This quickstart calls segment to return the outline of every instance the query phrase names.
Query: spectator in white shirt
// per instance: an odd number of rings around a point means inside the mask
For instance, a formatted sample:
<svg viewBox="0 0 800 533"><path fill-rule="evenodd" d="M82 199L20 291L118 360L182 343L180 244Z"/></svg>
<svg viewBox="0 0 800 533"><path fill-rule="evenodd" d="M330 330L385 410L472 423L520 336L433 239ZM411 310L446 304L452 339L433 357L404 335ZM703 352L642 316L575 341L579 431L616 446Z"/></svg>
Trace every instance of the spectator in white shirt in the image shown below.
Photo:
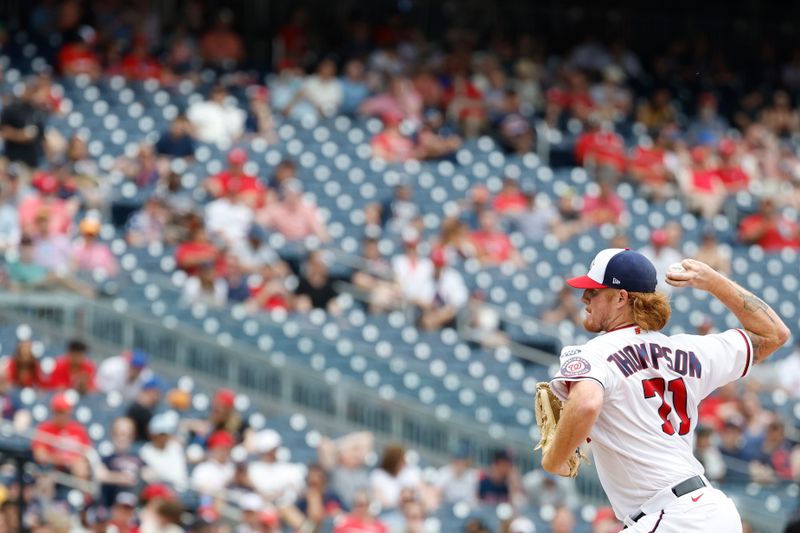
<svg viewBox="0 0 800 533"><path fill-rule="evenodd" d="M438 492L441 503L451 505L462 501L472 505L477 504L477 493L479 478L479 471L471 465L471 461L465 450L460 450L453 457L450 463L440 468L435 479L435 487Z"/></svg>
<svg viewBox="0 0 800 533"><path fill-rule="evenodd" d="M187 116L195 130L197 138L203 142L223 146L230 145L243 134L246 115L244 111L229 100L227 90L221 85L215 85L211 91L209 99L191 104L187 111Z"/></svg>
<svg viewBox="0 0 800 533"><path fill-rule="evenodd" d="M188 488L188 477L186 459L184 447L174 436L177 429L177 419L168 414L162 413L152 418L148 426L149 440L139 451L139 455L147 469L143 476L151 483L167 483L176 488Z"/></svg>
<svg viewBox="0 0 800 533"><path fill-rule="evenodd" d="M580 501L574 485L569 479L552 475L542 470L534 470L524 475L522 479L522 485L527 496L529 505L538 508L549 505L554 507L565 506L576 510Z"/></svg>
<svg viewBox="0 0 800 533"><path fill-rule="evenodd" d="M254 489L267 501L275 503L280 507L294 502L305 486L305 465L277 461L277 453L282 443L281 437L275 430L265 429L255 435L255 450L260 456L260 460L249 464L247 470L249 480Z"/></svg>
<svg viewBox="0 0 800 533"><path fill-rule="evenodd" d="M405 250L403 254L396 256L392 259L392 268L395 278L400 286L403 295L405 299L416 305L423 306L428 302L433 291L434 278L433 280L434 270L433 264L428 258L420 256L417 249L419 235L415 230L408 228L403 233L402 237Z"/></svg>
<svg viewBox="0 0 800 533"><path fill-rule="evenodd" d="M242 512L242 517L240 523L233 532L237 533L260 533L261 529L260 518L260 514L267 506L261 497L255 493L247 493L239 498L238 505Z"/></svg>
<svg viewBox="0 0 800 533"><path fill-rule="evenodd" d="M680 262L683 258L679 251L669 245L669 234L663 229L654 229L651 234L651 245L641 249L640 252L648 258L654 265L656 269L658 282L657 289L667 294L671 294L673 288L665 282L667 272L670 265L674 263Z"/></svg>
<svg viewBox="0 0 800 533"><path fill-rule="evenodd" d="M220 241L229 247L245 240L246 236L254 218L254 212L241 198L238 190L231 188L225 195L207 204L205 208L205 223L206 229L212 239Z"/></svg>
<svg viewBox="0 0 800 533"><path fill-rule="evenodd" d="M197 465L194 469L191 476L191 487L203 495L218 495L226 488L233 479L236 471L234 463L230 460L230 452L236 442L232 434L220 429L210 436L207 442L208 454L207 460Z"/></svg>
<svg viewBox="0 0 800 533"><path fill-rule="evenodd" d="M289 116L293 108L298 102L305 100L313 106L321 117L331 117L336 115L343 101L343 90L341 82L336 76L337 70L335 62L327 57L319 63L315 74L308 77L288 105L283 110L284 115Z"/></svg>
<svg viewBox="0 0 800 533"><path fill-rule="evenodd" d="M715 442L715 437L713 429L709 426L699 425L696 430L696 437L694 455L703 466L706 475L710 480L717 481L724 479L727 469L725 460L719 448L718 442Z"/></svg>
<svg viewBox="0 0 800 533"><path fill-rule="evenodd" d="M152 378L153 374L151 369L147 368L149 357L147 353L141 350L136 349L116 356L110 357L101 362L96 373L95 382L96 388L103 393L117 391L121 393L126 403L134 400L143 384Z"/></svg>
<svg viewBox="0 0 800 533"><path fill-rule="evenodd" d="M785 357L763 365L754 368L755 373L759 380L767 382L776 387L783 389L791 398L795 399L800 398L800 337L798 337L793 351Z"/></svg>
<svg viewBox="0 0 800 533"><path fill-rule="evenodd" d="M469 293L460 273L454 269L447 266L447 262L444 250L438 249L433 252L431 259L434 268L432 290L422 308L422 313L420 323L423 329L434 330L453 325L457 315L467 302Z"/></svg>
<svg viewBox="0 0 800 533"><path fill-rule="evenodd" d="M0 252L4 252L8 249L14 249L19 244L21 237L21 229L18 210L13 203L13 199L10 193L4 190L0 192Z"/></svg>
<svg viewBox="0 0 800 533"><path fill-rule="evenodd" d="M388 445L384 450L380 465L370 475L370 483L371 491L381 504L383 510L392 510L397 508L400 502L401 493L403 489L413 489L421 494L423 487L422 475L418 467L408 464L406 460L406 450L400 445Z"/></svg>
<svg viewBox="0 0 800 533"><path fill-rule="evenodd" d="M247 238L234 244L231 248L231 254L238 259L240 265L243 270L248 273L255 273L261 269L266 265L271 265L281 263L280 258L273 248L268 243L268 232L255 223L248 229Z"/></svg>
<svg viewBox="0 0 800 533"><path fill-rule="evenodd" d="M183 304L189 306L197 304L202 304L212 308L221 308L225 306L227 302L228 290L227 282L216 274L215 265L210 262L200 265L197 275L189 277L184 284L182 298Z"/></svg>

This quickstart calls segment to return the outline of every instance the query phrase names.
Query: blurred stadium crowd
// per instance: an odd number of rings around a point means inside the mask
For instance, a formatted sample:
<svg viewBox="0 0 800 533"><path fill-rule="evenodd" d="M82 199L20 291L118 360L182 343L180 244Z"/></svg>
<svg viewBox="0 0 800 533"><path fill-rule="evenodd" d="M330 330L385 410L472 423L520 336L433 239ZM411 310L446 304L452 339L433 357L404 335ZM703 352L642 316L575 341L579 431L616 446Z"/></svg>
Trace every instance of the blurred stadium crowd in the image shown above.
<svg viewBox="0 0 800 533"><path fill-rule="evenodd" d="M732 250L751 247L773 255L800 250L800 161L798 157L800 53L782 58L765 49L757 70L713 52L705 41L676 41L646 63L621 41L581 40L565 53L552 52L530 35L481 38L466 30L451 30L435 43L398 16L376 23L354 16L344 43L330 54L320 47L309 11L297 7L275 33L275 71L265 78L249 69L246 44L236 31L232 12L205 12L203 2L187 1L181 23L171 24L136 3L64 1L38 3L21 31L0 32L3 158L0 164L0 248L5 254L2 284L10 291L64 290L99 299L108 294L105 282L127 275L100 230L107 221L116 223L131 249L162 241L186 276L181 305L220 308L241 303L249 312L340 313L340 294L346 290L375 315L404 308L422 331L452 328L462 319L486 348L510 345L499 311L455 267L468 263L513 273L534 267L509 233L518 232L528 244L555 238L567 248L595 229L616 247L632 245L631 205L641 199L654 207L676 197L702 226L701 240L685 243L681 219L669 220L647 232L645 252L661 272L683 256L693 256L731 274ZM316 443L317 455L305 464L287 461L280 431L251 427L231 390L217 390L196 418L175 415L193 405L190 391L153 374L145 353L137 350L95 362L83 341L69 342L63 355L43 363L41 344L21 335L0 376L3 419L32 434L37 470L22 486L8 473L0 523L13 532L18 491L28 503L26 518L35 531L224 531L220 510L228 504L243 512L235 531L315 531L323 523L337 533L437 531L436 509L466 501L469 506L512 504L501 526L503 533L528 533L548 522L552 531L617 531L620 526L608 512L583 508L573 486L538 471L517 473L509 453L499 449L490 466L474 468L461 449L443 469L421 468L415 455L394 444L379 450L366 432ZM307 192L281 127L323 123L342 117L370 123L370 158L398 167L417 160L465 165L465 149L490 138L508 157L538 157L556 167L584 167L591 182L584 195L568 185L543 193L524 173L500 175L495 186L472 184L432 228L417 200L418 182L401 177L355 215L359 242L344 275L332 275L340 236L331 231L330 216ZM794 400L800 396L800 346L741 385L726 386L702 404L696 449L710 480L781 487L800 480L800 455L795 422L763 406L763 397ZM52 126L70 121L77 104L65 94L64 85L78 86L103 122L91 90L102 85L122 94L126 85L182 93L187 86L204 90L173 114L163 132L133 121L124 151L113 157L94 147L85 130ZM91 466L86 451L97 443L74 413L77 399L118 395L125 412L106 421L113 448L102 450L102 466ZM535 317L553 328L582 322L578 296L564 289ZM102 481L101 499L92 502L64 486L53 471ZM225 163L192 184L182 175L203 150L223 154ZM283 158L258 167L249 146L286 147ZM34 389L50 414L42 422L34 418L22 390ZM197 494L191 524L184 521L185 489ZM387 235L403 244L392 257L380 243ZM701 334L718 326L708 316L694 324ZM476 520L464 530L479 533L491 527ZM513 509L537 509L535 519L517 515ZM720 238L720 219L734 227ZM52 512L61 501L70 512ZM118 122L102 127L126 131Z"/></svg>

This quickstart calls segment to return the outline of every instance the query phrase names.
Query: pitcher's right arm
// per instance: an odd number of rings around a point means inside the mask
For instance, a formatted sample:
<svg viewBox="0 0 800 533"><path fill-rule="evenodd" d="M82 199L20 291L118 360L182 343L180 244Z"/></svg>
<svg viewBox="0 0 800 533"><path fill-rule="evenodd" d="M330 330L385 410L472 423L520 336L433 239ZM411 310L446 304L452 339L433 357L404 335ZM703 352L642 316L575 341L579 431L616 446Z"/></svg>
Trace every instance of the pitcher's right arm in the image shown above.
<svg viewBox="0 0 800 533"><path fill-rule="evenodd" d="M735 315L750 338L754 352L754 360L761 363L789 340L791 332L773 309L754 294L700 261L685 259L680 263L686 271L682 272L669 271L666 278L667 283L676 287L691 287L706 291L716 297Z"/></svg>

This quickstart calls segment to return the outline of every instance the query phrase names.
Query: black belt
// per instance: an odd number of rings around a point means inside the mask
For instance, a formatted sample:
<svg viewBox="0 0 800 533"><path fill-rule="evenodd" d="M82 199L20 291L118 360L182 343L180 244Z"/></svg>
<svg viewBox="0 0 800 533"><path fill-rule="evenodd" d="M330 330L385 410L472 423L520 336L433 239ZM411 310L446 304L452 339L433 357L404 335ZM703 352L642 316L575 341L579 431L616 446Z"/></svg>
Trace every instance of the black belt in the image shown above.
<svg viewBox="0 0 800 533"><path fill-rule="evenodd" d="M679 483L672 487L671 491L678 498L706 486L706 484L701 476L694 476ZM637 522L647 514L641 511L630 519L634 522Z"/></svg>

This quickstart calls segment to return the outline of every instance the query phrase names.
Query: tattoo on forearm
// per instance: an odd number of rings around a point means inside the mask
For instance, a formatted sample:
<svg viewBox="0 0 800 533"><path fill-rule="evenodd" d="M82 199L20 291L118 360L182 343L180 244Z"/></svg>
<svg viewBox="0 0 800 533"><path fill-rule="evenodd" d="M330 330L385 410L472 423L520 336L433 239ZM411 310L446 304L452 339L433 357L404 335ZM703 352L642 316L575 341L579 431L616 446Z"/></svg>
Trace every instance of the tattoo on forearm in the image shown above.
<svg viewBox="0 0 800 533"><path fill-rule="evenodd" d="M766 347L766 343L764 338L758 335L748 332L749 337L752 345L753 346L754 358L756 362L761 362L765 347Z"/></svg>
<svg viewBox="0 0 800 533"><path fill-rule="evenodd" d="M771 315L769 306L764 301L752 294L740 291L738 293L742 299L743 309L750 312L756 312L761 311L764 313L771 323L775 324L775 321Z"/></svg>

